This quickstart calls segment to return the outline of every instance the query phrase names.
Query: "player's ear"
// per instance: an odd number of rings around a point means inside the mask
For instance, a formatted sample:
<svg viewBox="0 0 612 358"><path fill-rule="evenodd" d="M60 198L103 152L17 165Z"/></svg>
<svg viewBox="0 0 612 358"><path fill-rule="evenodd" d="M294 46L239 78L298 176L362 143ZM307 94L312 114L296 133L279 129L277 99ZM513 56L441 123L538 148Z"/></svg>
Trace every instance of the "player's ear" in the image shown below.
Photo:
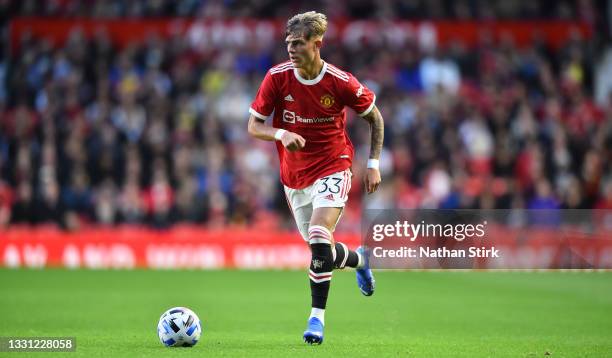
<svg viewBox="0 0 612 358"><path fill-rule="evenodd" d="M315 43L315 48L319 50L321 49L322 45L322 38L317 38L319 39L316 39L314 43Z"/></svg>

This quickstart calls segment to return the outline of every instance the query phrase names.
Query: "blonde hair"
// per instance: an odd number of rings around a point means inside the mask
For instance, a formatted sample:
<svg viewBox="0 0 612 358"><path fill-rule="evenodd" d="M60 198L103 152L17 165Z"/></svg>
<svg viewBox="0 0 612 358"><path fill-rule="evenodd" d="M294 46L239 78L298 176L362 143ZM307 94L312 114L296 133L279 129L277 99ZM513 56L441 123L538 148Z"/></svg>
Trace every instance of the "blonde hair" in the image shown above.
<svg viewBox="0 0 612 358"><path fill-rule="evenodd" d="M313 37L318 38L322 38L327 29L327 18L324 14L313 11L308 11L310 12L301 13L294 16L288 20L286 30L286 35L303 36L306 40L310 40Z"/></svg>

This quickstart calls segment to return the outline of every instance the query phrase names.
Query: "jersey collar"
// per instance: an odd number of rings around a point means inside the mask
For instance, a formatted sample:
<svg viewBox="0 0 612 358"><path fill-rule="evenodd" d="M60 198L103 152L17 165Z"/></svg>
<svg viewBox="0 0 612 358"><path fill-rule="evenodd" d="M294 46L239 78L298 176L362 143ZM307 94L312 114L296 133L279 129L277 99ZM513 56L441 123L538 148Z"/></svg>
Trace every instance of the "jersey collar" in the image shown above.
<svg viewBox="0 0 612 358"><path fill-rule="evenodd" d="M303 79L305 78L301 77L299 73L297 68L294 68L294 74L297 80L301 83L305 85L312 85L316 84L321 81L321 80L324 76L327 70L327 64L326 62L322 60L323 64L321 71L317 77L311 80Z"/></svg>

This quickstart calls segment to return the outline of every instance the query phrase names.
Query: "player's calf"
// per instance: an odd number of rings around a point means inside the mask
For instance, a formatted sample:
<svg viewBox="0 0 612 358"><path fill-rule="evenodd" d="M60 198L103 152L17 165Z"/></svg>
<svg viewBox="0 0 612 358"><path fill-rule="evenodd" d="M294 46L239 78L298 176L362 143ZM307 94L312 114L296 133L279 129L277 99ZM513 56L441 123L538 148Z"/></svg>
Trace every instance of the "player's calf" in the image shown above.
<svg viewBox="0 0 612 358"><path fill-rule="evenodd" d="M325 309L327 299L334 265L333 255L331 245L331 234L329 230L323 226L311 225L309 229L309 240L312 256L310 264L309 273L312 301L312 308Z"/></svg>
<svg viewBox="0 0 612 358"><path fill-rule="evenodd" d="M334 258L334 268L338 269L342 269L348 267L356 268L360 266L361 259L359 255L356 251L352 251L343 243L337 242L335 243Z"/></svg>

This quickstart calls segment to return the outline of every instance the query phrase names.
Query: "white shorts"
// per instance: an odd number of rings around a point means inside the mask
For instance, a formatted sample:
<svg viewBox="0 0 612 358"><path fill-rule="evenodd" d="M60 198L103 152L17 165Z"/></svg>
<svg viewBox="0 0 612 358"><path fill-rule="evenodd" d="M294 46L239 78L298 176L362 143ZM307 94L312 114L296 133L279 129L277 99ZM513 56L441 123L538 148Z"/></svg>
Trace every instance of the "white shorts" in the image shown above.
<svg viewBox="0 0 612 358"><path fill-rule="evenodd" d="M308 231L313 209L321 207L336 207L343 208L347 200L351 185L352 174L349 168L343 171L334 173L316 180L312 185L302 189L294 189L284 186L285 194L299 231L305 241L308 242Z"/></svg>

